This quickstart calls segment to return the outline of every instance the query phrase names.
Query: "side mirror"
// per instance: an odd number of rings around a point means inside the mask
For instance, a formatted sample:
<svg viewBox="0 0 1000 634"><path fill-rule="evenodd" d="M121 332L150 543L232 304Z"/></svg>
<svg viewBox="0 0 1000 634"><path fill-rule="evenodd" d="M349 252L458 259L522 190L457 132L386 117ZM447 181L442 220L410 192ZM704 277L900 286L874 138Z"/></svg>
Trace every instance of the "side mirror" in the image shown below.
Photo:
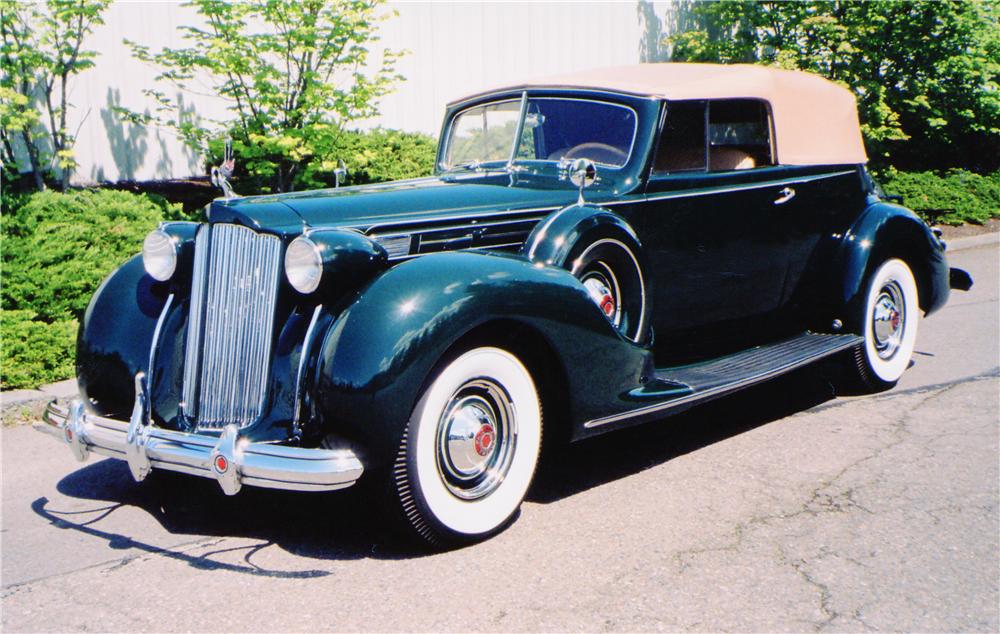
<svg viewBox="0 0 1000 634"><path fill-rule="evenodd" d="M597 168L592 160L585 158L578 158L572 162L569 168L569 176L572 183L578 187L579 191L579 195L578 204L584 204L583 190L593 184L597 177Z"/></svg>

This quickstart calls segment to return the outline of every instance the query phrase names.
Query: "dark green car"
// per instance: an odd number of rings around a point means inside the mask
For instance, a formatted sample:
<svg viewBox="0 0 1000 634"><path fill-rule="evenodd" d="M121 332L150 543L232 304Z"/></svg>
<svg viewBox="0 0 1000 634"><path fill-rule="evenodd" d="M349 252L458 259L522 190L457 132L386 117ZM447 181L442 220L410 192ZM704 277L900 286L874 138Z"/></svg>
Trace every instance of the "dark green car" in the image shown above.
<svg viewBox="0 0 1000 634"><path fill-rule="evenodd" d="M446 545L482 539L502 529L514 517L533 477L544 432L574 440L661 417L839 353L859 385L878 390L894 384L910 362L920 318L942 307L952 286L969 286L968 275L948 269L942 241L915 214L885 199L868 174L854 98L848 91L814 75L752 66L654 64L598 71L501 88L449 104L434 175L424 179L302 193L215 200L204 223L166 223L148 235L141 253L113 273L95 294L81 327L76 363L81 395L68 409L50 406L42 428L63 438L81 460L91 451L126 459L137 481L158 468L215 478L228 495L245 485L327 492L362 482L400 525L431 543Z"/></svg>

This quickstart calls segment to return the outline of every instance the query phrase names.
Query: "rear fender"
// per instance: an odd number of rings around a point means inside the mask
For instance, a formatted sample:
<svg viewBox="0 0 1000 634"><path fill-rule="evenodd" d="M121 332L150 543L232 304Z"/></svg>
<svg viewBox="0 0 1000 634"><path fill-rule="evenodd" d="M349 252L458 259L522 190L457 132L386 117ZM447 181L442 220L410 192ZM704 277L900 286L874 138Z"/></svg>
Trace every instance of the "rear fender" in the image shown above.
<svg viewBox="0 0 1000 634"><path fill-rule="evenodd" d="M835 301L847 316L858 314L860 305L865 301L866 283L869 276L884 261L891 258L902 258L912 270L917 283L921 308L928 316L946 303L949 293L949 271L943 247L925 223L911 211L899 205L885 202L878 202L868 206L851 228L842 238L833 272L839 278L833 283L836 290Z"/></svg>
<svg viewBox="0 0 1000 634"><path fill-rule="evenodd" d="M329 328L319 347L313 398L316 414L326 426L359 438L380 461L392 457L384 451L394 451L401 430L436 365L468 332L496 321L526 326L545 339L564 372L572 403L568 403L570 420L586 420L615 409L615 396L639 384L648 364L648 353L620 336L575 278L563 269L532 263L520 257L478 252L454 252L424 256L397 265L369 284Z"/></svg>

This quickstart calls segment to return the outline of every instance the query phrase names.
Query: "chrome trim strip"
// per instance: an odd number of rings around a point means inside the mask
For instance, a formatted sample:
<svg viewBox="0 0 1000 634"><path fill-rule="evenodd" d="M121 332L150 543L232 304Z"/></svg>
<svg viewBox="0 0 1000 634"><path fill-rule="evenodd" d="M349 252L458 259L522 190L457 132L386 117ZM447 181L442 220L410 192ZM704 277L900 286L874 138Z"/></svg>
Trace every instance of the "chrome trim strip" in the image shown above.
<svg viewBox="0 0 1000 634"><path fill-rule="evenodd" d="M157 321L153 332L146 375L152 378L156 355L158 348L163 324L168 313L172 305L175 295L171 292L168 297Z"/></svg>
<svg viewBox="0 0 1000 634"><path fill-rule="evenodd" d="M521 95L518 123L515 130L515 134L513 138L512 147L506 166L506 170L510 172L514 162L517 152L521 145L521 139L525 121L525 117L527 110L528 94L525 90Z"/></svg>
<svg viewBox="0 0 1000 634"><path fill-rule="evenodd" d="M362 476L364 467L356 454L348 448L316 449L250 442L245 438L233 437L235 426L229 426L228 434L218 437L180 432L146 425L143 434L143 450L152 468L176 471L202 477L216 478L227 494L236 493L241 485L300 491L330 491L350 487ZM41 421L34 424L36 430L59 438L68 443L66 428L77 430L73 438L84 450L124 460L127 451L129 423L86 413L78 399L68 408L52 402L47 407ZM230 463L223 473L212 467L216 457L221 454Z"/></svg>
<svg viewBox="0 0 1000 634"><path fill-rule="evenodd" d="M583 427L590 429L632 418L664 411L679 406L740 389L775 377L820 359L850 348L858 344L858 338L846 337L841 344L824 351L823 354L805 357L792 361L763 373L694 393L668 401L639 408L618 414L591 420L584 423Z"/></svg>
<svg viewBox="0 0 1000 634"><path fill-rule="evenodd" d="M186 345L182 395L180 409L185 416L192 417L197 415L198 378L201 361L202 320L204 313L206 266L210 247L211 224L205 224L197 231L192 276L192 282Z"/></svg>
<svg viewBox="0 0 1000 634"><path fill-rule="evenodd" d="M304 337L300 356L296 378L295 405L294 404L293 424L298 425L301 420L301 410L304 386L303 383L305 370L311 350L312 338L318 319L322 309L322 305L317 305L314 309L311 319Z"/></svg>
<svg viewBox="0 0 1000 634"><path fill-rule="evenodd" d="M709 195L777 186L806 183L856 173L854 169L843 171L769 181L728 186L720 186L697 191L685 191L651 195L632 200L620 201L611 201L603 203L594 203L602 206L612 206L624 204L631 204L637 202L653 202L661 200Z"/></svg>

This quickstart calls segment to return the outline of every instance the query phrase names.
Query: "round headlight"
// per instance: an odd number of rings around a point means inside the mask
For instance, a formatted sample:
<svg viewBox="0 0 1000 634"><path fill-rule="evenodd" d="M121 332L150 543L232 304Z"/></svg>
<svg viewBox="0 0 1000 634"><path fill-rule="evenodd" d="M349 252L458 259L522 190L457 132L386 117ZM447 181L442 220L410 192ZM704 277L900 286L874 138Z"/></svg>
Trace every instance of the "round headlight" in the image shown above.
<svg viewBox="0 0 1000 634"><path fill-rule="evenodd" d="M318 288L322 275L322 259L318 245L304 235L292 241L286 251L285 258L285 273L290 284L299 292L305 294L311 293Z"/></svg>
<svg viewBox="0 0 1000 634"><path fill-rule="evenodd" d="M168 281L176 270L177 262L177 249L176 244L171 236L161 229L156 229L149 233L143 241L142 255L144 266L147 273L157 281Z"/></svg>

